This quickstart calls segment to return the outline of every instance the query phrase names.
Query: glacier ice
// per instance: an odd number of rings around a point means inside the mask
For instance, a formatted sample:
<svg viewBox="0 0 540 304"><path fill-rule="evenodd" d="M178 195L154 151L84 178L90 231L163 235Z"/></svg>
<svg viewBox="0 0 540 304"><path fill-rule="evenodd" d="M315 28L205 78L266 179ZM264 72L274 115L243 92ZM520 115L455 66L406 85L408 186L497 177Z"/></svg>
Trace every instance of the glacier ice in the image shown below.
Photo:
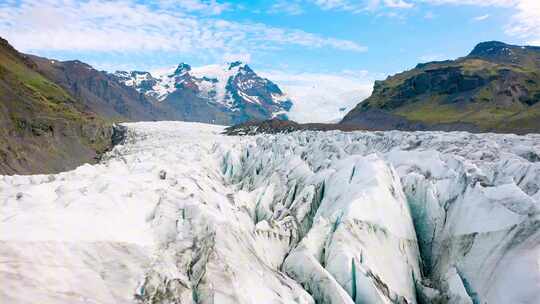
<svg viewBox="0 0 540 304"><path fill-rule="evenodd" d="M223 127L181 122L129 123L127 140L107 154L101 163L54 175L0 176L0 262L0 303L18 303L330 303L537 303L540 295L540 135L510 135L431 132L297 132L286 134L237 137L221 135Z"/></svg>

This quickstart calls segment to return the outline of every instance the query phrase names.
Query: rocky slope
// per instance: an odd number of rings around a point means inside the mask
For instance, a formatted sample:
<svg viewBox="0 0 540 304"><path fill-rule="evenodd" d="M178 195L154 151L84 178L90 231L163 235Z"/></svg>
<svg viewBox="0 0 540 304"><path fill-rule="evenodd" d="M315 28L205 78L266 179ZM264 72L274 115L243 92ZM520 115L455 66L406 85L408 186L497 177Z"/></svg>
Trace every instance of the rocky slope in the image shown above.
<svg viewBox="0 0 540 304"><path fill-rule="evenodd" d="M510 45L493 41L478 44L469 55L452 61L431 62L417 65L414 69L389 77L383 81L376 81L372 95L345 116L341 124L355 125L360 128L371 130L401 129L406 130L466 130L478 132L508 132L517 133L540 132L540 47Z"/></svg>
<svg viewBox="0 0 540 304"><path fill-rule="evenodd" d="M285 119L292 103L276 84L267 79L260 77L247 65L240 62L234 62L226 65L213 65L194 68L184 63L179 64L175 69L154 77L149 72L134 71L130 72L118 71L113 75L120 82L137 90L146 95L159 100L159 106L171 115L173 119L229 125L244 122L250 120L262 120L277 117Z"/></svg>
<svg viewBox="0 0 540 304"><path fill-rule="evenodd" d="M34 56L30 56L31 60L35 62L40 73L61 87L92 111L110 120L121 121L140 121L162 119L166 117L165 113L156 107L153 103L155 100L144 95L132 88L118 83L116 78L112 77L106 72L97 70L89 65L77 60L71 61L60 61Z"/></svg>
<svg viewBox="0 0 540 304"><path fill-rule="evenodd" d="M540 296L538 259L540 252L540 137L456 132L296 132L287 134L238 137L219 135L224 130L217 126L180 122L129 123L127 142L114 148L98 165L87 165L55 175L0 177L0 231L11 231L0 236L0 274L0 301L8 303L44 302L53 303L95 302L104 303L415 303L512 303L535 304Z"/></svg>
<svg viewBox="0 0 540 304"><path fill-rule="evenodd" d="M0 174L57 172L73 168L84 162L95 162L97 154L107 149L111 146L110 138L112 130L111 126L62 88L39 73L39 69L35 62L29 57L19 53L4 40L0 38Z"/></svg>

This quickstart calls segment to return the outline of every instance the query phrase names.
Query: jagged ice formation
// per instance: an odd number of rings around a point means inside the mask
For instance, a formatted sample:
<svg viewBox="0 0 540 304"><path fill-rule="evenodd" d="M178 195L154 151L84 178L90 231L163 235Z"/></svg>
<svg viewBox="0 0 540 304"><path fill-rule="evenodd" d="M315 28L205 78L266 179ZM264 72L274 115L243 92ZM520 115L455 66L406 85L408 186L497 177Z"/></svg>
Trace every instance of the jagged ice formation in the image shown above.
<svg viewBox="0 0 540 304"><path fill-rule="evenodd" d="M533 303L540 297L540 135L525 136L434 132L297 132L289 134L230 137L220 135L221 127L193 123L163 122L128 124L128 141L114 148L100 164L54 175L0 176L1 230L0 259L1 302L28 302L177 303Z"/></svg>

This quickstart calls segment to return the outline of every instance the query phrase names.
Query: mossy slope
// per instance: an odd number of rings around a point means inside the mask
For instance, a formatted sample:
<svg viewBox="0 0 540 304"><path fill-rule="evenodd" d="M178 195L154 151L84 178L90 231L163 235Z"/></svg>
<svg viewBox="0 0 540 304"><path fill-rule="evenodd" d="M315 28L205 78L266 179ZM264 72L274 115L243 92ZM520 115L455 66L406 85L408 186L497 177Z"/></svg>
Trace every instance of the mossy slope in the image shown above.
<svg viewBox="0 0 540 304"><path fill-rule="evenodd" d="M414 69L388 77L386 80L376 82L371 96L346 115L342 124L358 124L370 129L402 129L423 130L436 129L523 133L540 132L540 48L515 46L497 42L486 42L478 45L468 56L452 61L431 62L417 65Z"/></svg>
<svg viewBox="0 0 540 304"><path fill-rule="evenodd" d="M92 112L63 89L36 71L36 64L29 58L19 53L4 40L0 38L0 174L51 173L73 168L84 162L93 162L98 154L110 147L111 125Z"/></svg>

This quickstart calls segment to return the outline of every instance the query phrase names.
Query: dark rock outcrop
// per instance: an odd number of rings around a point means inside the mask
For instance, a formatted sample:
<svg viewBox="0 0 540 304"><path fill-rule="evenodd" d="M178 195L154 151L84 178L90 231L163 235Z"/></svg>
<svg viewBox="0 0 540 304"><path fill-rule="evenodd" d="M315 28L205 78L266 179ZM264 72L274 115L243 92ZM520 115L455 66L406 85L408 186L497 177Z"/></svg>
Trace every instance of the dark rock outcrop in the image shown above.
<svg viewBox="0 0 540 304"><path fill-rule="evenodd" d="M229 135L245 135L268 134L273 134L286 133L305 130L326 131L338 130L343 131L348 131L363 130L361 127L353 125L345 125L326 123L311 123L301 124L290 120L270 119L271 120L259 121L251 121L231 126L225 129L224 134Z"/></svg>
<svg viewBox="0 0 540 304"><path fill-rule="evenodd" d="M122 125L116 124L114 124L112 128L112 132L111 141L112 146L118 145L124 143L127 137L127 127Z"/></svg>

